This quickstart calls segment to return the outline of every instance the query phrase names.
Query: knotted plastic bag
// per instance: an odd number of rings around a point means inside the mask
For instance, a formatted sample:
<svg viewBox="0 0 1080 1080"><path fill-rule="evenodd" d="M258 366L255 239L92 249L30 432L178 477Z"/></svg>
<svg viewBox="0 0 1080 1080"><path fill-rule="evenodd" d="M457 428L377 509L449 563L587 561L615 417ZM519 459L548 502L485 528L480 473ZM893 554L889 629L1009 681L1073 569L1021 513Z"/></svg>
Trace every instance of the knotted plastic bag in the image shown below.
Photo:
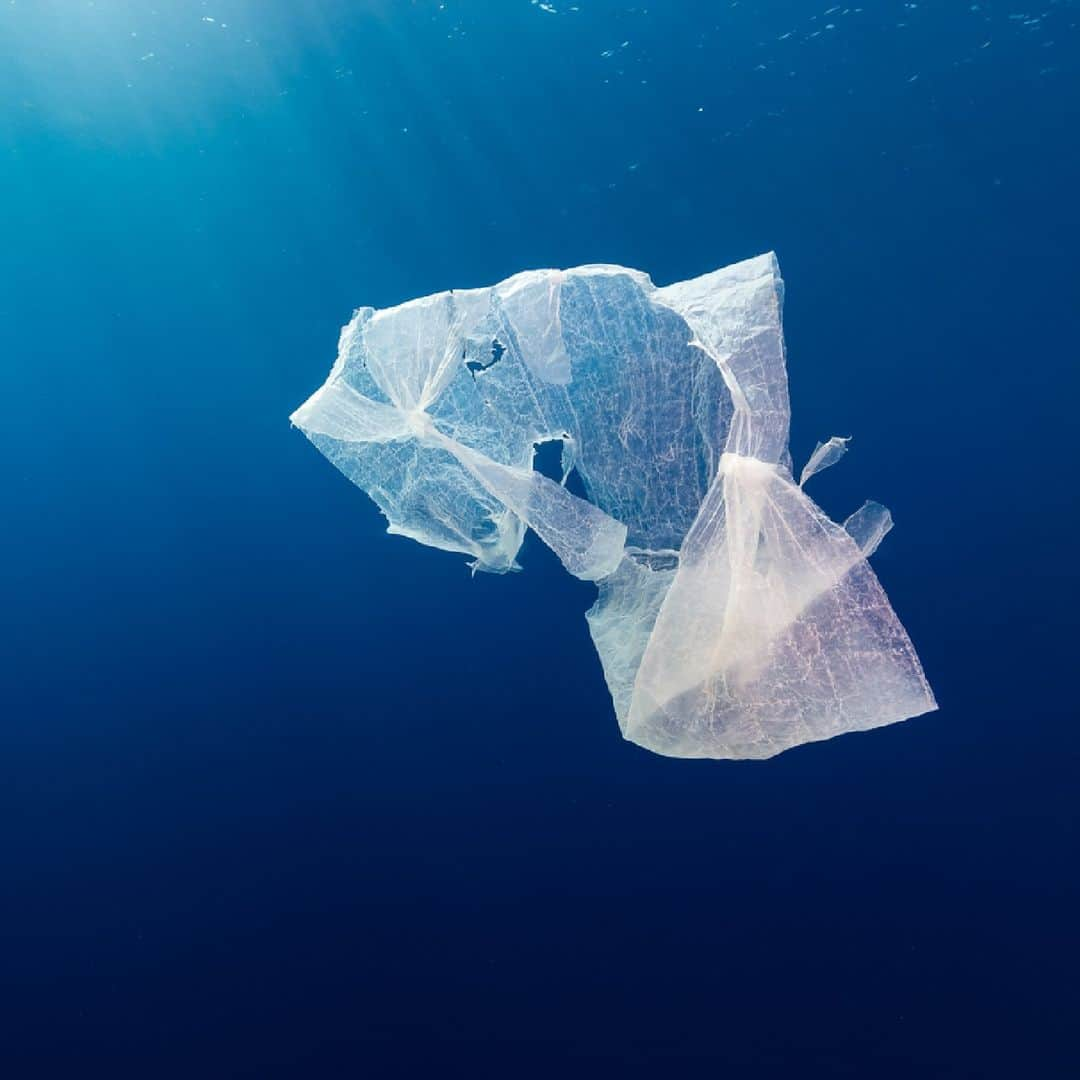
<svg viewBox="0 0 1080 1080"><path fill-rule="evenodd" d="M790 415L781 320L782 285L775 257L769 254L660 290L642 273L611 265L522 273L488 289L442 293L381 311L361 308L341 334L338 359L326 383L291 417L319 449L377 502L396 533L471 556L474 570L514 570L525 528L532 528L574 576L598 582L599 597L587 616L624 736L659 753L682 757L763 758L804 742L899 721L936 707L913 648L866 560L892 525L887 509L868 502L839 527L802 490L811 475L842 457L848 440L835 437L818 446L795 485L787 448ZM564 475L577 471L587 500L532 469L537 446L556 439L562 444Z"/></svg>

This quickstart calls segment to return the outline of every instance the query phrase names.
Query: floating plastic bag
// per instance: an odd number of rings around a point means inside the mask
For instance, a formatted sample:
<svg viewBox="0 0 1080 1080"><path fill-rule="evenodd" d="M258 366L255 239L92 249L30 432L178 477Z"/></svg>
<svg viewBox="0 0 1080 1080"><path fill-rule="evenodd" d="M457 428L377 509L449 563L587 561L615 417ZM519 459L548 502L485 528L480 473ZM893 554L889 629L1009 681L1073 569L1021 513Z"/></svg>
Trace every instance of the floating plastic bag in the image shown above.
<svg viewBox="0 0 1080 1080"><path fill-rule="evenodd" d="M802 743L898 721L936 708L913 648L867 561L893 523L885 507L868 502L839 527L806 496L801 485L846 452L846 437L819 444L795 484L787 448L790 415L781 321L782 281L771 253L660 290L642 273L611 265L523 273L491 288L442 293L381 311L361 308L342 332L337 360L326 383L291 418L319 449L380 506L394 532L471 557L474 570L513 570L526 527L534 530L573 575L598 583L599 597L587 617L624 736L656 752L680 757L765 758ZM588 500L532 469L536 447L553 439L562 442L564 474L577 471Z"/></svg>

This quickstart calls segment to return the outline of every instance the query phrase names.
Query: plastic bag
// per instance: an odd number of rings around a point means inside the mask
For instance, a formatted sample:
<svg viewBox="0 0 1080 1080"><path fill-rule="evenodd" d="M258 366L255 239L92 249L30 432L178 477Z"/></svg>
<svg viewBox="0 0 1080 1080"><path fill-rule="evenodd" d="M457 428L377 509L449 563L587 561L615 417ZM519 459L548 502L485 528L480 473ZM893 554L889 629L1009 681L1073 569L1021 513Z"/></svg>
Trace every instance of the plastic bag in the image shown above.
<svg viewBox="0 0 1080 1080"><path fill-rule="evenodd" d="M781 318L782 284L774 255L769 254L660 290L642 273L611 265L519 274L492 288L439 294L385 310L360 309L342 333L337 361L325 385L291 417L323 453L378 502L393 532L471 556L474 570L514 570L525 528L532 528L574 575L598 582L599 599L586 616L625 737L656 752L681 757L764 758L801 743L902 720L937 707L913 648L866 560L892 525L887 509L869 502L839 527L801 489L811 475L842 457L848 440L835 437L818 446L795 485L788 453L789 406ZM564 474L576 469L588 500L532 469L536 447L549 440L562 441Z"/></svg>

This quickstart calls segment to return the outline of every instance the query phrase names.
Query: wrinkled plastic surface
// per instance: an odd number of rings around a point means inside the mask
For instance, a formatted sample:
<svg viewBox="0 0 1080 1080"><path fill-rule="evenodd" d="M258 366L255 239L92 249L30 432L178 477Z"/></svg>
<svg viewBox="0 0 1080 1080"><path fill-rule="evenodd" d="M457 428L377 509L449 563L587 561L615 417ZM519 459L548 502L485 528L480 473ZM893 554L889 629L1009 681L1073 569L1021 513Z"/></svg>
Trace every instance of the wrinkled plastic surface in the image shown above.
<svg viewBox="0 0 1080 1080"><path fill-rule="evenodd" d="M490 288L442 293L380 311L361 308L341 334L338 359L326 383L291 418L319 449L381 507L393 532L470 556L475 570L513 570L526 527L534 530L574 576L598 582L599 598L586 616L626 738L657 752L682 757L765 758L802 743L899 721L937 707L913 648L867 561L893 522L884 507L868 502L841 526L830 521L802 490L802 483L843 456L848 439L834 437L817 447L796 485L788 456L789 403L781 319L782 283L771 253L664 289L639 272L614 266L526 272ZM537 445L560 439L565 471L577 470L587 500L532 469Z"/></svg>

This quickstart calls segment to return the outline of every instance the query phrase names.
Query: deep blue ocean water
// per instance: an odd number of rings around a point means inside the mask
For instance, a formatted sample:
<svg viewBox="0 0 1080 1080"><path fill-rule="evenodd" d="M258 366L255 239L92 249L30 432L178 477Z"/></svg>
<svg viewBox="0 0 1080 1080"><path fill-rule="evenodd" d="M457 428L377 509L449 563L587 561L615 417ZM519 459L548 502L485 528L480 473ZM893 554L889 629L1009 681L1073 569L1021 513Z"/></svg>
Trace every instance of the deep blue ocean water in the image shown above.
<svg viewBox="0 0 1080 1080"><path fill-rule="evenodd" d="M1055 1077L1077 1076L1078 808L1076 408L1080 329L1080 7L1071 0L830 4L484 0L155 0L16 0L0 9L0 453L4 506L0 536L0 1074L6 1077L410 1077L414 1076ZM855 436L844 463L813 481L813 497L839 519L869 496L890 505L897 523L874 562L942 703L938 714L749 763L667 761L621 741L582 614L593 596L530 537L520 575L470 577L464 559L386 535L379 512L288 425L287 416L324 378L351 309L495 281L524 268L619 261L669 283L772 248L784 271L796 465L828 434Z"/></svg>

